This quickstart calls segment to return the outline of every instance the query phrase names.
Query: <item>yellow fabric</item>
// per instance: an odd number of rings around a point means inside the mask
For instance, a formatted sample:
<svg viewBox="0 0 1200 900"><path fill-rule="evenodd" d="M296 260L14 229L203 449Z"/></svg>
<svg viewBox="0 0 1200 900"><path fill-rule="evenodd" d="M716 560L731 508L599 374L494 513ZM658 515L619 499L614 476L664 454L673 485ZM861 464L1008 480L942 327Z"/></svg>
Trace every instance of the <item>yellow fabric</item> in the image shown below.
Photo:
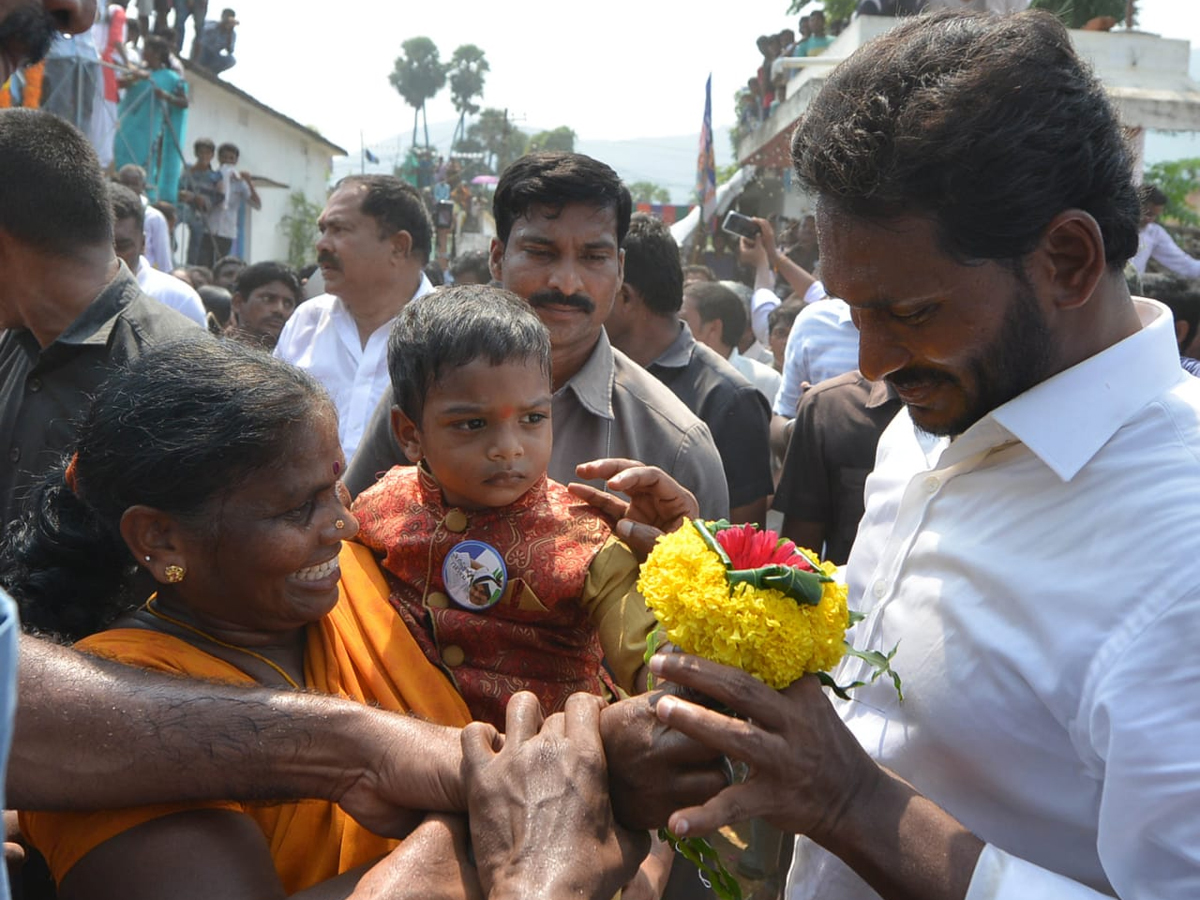
<svg viewBox="0 0 1200 900"><path fill-rule="evenodd" d="M634 685L634 677L643 664L648 634L657 627L657 620L636 588L639 572L638 563L631 550L614 536L610 536L589 567L581 602L596 628L606 661L621 689L630 694L642 693L647 685Z"/></svg>
<svg viewBox="0 0 1200 900"><path fill-rule="evenodd" d="M341 579L338 604L328 616L308 628L305 669L305 688L377 705L386 710L412 713L443 725L462 726L471 721L465 704L442 673L430 665L386 600L387 586L369 550L348 542L340 553ZM266 807L231 803L167 804L85 814L21 813L22 830L47 859L57 882L93 847L143 822L184 810L215 808L245 812L259 824L268 840L276 869L288 894L304 889L388 852L399 843L367 832L331 802L312 800ZM238 668L174 637L145 629L115 629L86 638L77 647L128 664L217 681L245 683L253 680Z"/></svg>

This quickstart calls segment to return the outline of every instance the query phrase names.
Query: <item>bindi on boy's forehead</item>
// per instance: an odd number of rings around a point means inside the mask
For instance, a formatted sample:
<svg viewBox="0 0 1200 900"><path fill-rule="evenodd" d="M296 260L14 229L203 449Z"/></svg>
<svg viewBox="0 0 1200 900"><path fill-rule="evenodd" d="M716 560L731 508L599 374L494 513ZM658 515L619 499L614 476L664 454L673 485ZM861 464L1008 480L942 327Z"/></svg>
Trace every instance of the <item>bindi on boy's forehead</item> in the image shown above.
<svg viewBox="0 0 1200 900"><path fill-rule="evenodd" d="M335 460L332 464L332 470L335 477L340 473L342 466L340 461Z"/></svg>

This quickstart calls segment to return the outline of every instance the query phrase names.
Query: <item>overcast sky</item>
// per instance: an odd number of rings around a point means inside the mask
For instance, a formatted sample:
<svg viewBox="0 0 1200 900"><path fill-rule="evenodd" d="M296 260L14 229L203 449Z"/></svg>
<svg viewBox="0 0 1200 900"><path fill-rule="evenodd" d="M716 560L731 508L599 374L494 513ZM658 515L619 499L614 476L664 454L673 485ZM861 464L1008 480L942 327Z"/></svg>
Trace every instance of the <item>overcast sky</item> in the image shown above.
<svg viewBox="0 0 1200 900"><path fill-rule="evenodd" d="M484 49L491 66L482 103L505 108L525 130L569 125L582 137L617 139L683 134L698 131L703 111L703 82L712 71L715 125L733 124L733 93L756 69L761 59L754 44L758 35L796 26L796 17L784 16L789 0L739 0L733 4L701 0L615 0L581 6L556 0L511 0L506 4L476 0L389 4L378 0L227 0L239 15L237 65L222 77L355 153L361 131L368 144L412 128L412 112L386 80L405 39L422 34L434 39L445 61L459 44L474 43ZM1200 43L1200 4L1194 0L1139 0L1141 29ZM429 107L429 121L456 119L447 87ZM224 3L210 0L210 14L215 17Z"/></svg>

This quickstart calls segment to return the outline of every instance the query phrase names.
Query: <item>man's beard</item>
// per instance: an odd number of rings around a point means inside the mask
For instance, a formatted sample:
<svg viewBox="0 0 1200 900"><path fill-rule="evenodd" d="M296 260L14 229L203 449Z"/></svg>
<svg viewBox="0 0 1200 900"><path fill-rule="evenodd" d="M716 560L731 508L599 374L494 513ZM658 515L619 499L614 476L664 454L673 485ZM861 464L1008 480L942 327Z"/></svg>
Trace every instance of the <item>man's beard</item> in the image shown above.
<svg viewBox="0 0 1200 900"><path fill-rule="evenodd" d="M997 336L969 364L975 394L968 394L966 386L954 375L937 369L918 367L902 369L885 377L895 388L930 382L955 386L966 399L966 408L959 418L930 429L914 421L918 428L936 436L957 436L998 407L1028 390L1048 377L1054 344L1052 335L1030 286L1022 277Z"/></svg>
<svg viewBox="0 0 1200 900"><path fill-rule="evenodd" d="M44 9L40 3L30 2L21 5L0 20L0 48L7 48L8 53L16 56L16 46L22 49L15 63L28 65L40 61L49 50L53 39L61 32L62 27L51 14Z"/></svg>

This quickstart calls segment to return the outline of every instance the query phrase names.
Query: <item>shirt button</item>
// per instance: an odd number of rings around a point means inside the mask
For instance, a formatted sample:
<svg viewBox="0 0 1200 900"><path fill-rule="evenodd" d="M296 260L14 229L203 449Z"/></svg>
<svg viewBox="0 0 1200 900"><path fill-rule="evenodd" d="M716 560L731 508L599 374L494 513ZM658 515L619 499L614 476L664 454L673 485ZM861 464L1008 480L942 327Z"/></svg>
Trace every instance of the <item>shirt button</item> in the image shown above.
<svg viewBox="0 0 1200 900"><path fill-rule="evenodd" d="M939 478L935 476L930 476L925 479L924 484L925 488L928 493L934 493L939 489L941 482Z"/></svg>
<svg viewBox="0 0 1200 900"><path fill-rule="evenodd" d="M43 385L39 377L32 377L27 383L28 390L31 392L36 392L40 390Z"/></svg>
<svg viewBox="0 0 1200 900"><path fill-rule="evenodd" d="M451 645L444 648L441 653L442 660L448 667L456 667L462 664L465 659L465 651L459 646L455 645Z"/></svg>
<svg viewBox="0 0 1200 900"><path fill-rule="evenodd" d="M20 460L21 452L19 447L14 447L10 450L9 457L10 461L14 463L18 462Z"/></svg>
<svg viewBox="0 0 1200 900"><path fill-rule="evenodd" d="M449 607L449 599L446 594L439 592L434 592L428 595L426 602L427 606L433 608L444 609Z"/></svg>
<svg viewBox="0 0 1200 900"><path fill-rule="evenodd" d="M453 509L448 512L444 518L444 525L448 530L456 533L460 533L466 530L468 523L467 515L461 509Z"/></svg>
<svg viewBox="0 0 1200 900"><path fill-rule="evenodd" d="M877 580L872 587L872 592L877 599L881 599L887 592L887 583L883 580Z"/></svg>

